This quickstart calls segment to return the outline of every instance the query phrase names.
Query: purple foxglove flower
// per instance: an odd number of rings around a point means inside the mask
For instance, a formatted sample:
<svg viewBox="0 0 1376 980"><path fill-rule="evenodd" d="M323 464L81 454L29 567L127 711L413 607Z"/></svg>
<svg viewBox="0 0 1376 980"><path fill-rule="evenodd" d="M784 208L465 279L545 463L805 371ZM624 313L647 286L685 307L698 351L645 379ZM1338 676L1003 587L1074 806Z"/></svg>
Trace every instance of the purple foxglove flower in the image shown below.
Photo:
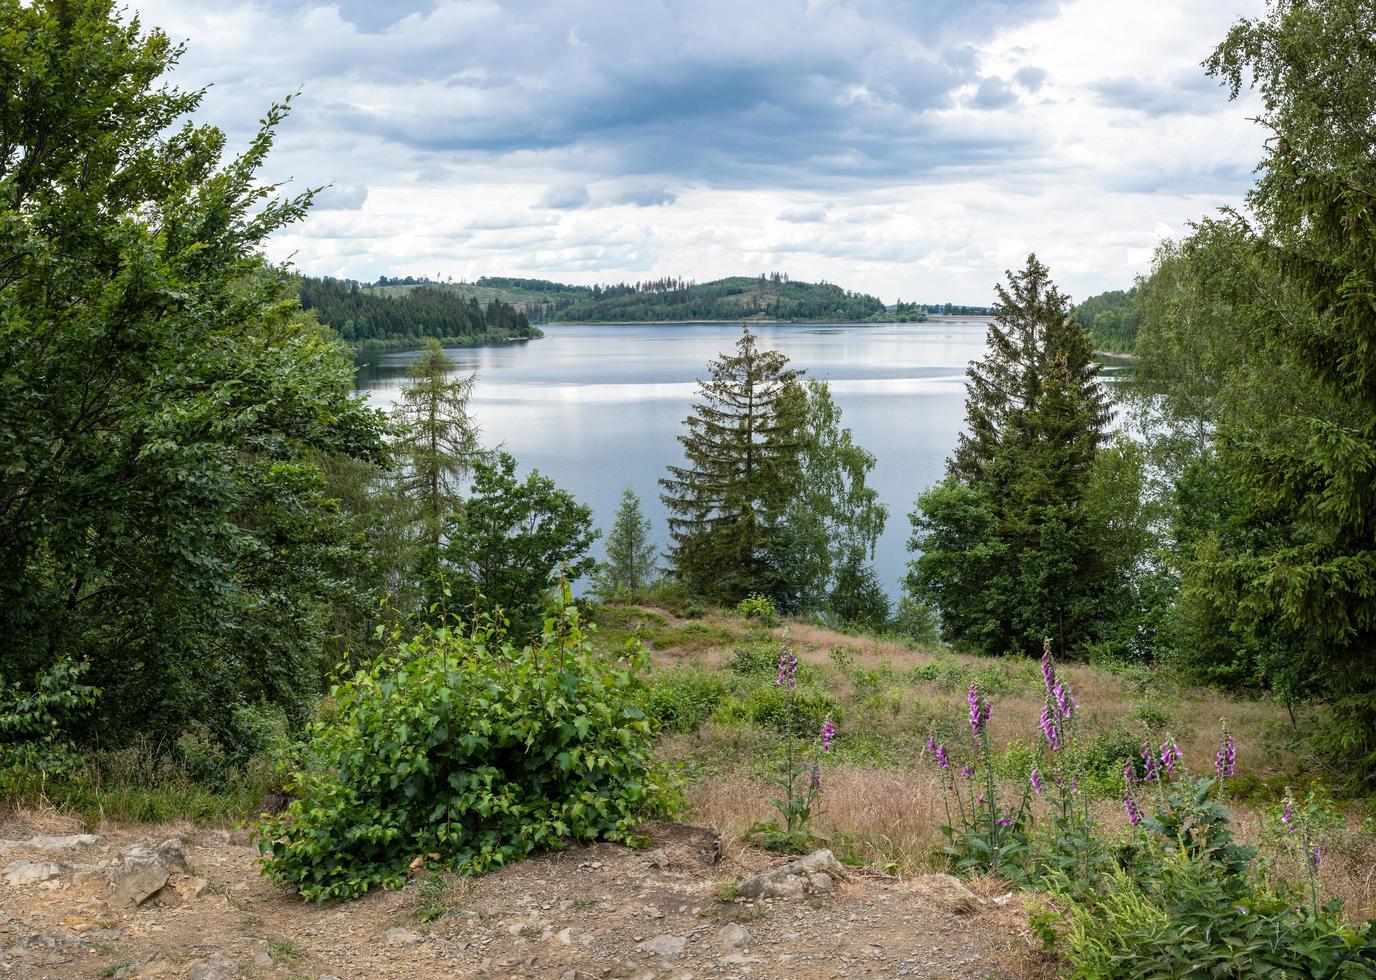
<svg viewBox="0 0 1376 980"><path fill-rule="evenodd" d="M944 770L948 770L951 765L943 744L936 744L933 754L940 767Z"/></svg>
<svg viewBox="0 0 1376 980"><path fill-rule="evenodd" d="M814 762L810 768L809 773L809 789L814 792L819 791L821 787L820 772L820 767Z"/></svg>
<svg viewBox="0 0 1376 980"><path fill-rule="evenodd" d="M1072 776L1071 783L1071 790L1072 794L1078 794L1078 776Z"/></svg>
<svg viewBox="0 0 1376 980"><path fill-rule="evenodd" d="M1134 766L1131 761L1125 763L1123 772L1126 785L1129 787L1136 785L1137 779Z"/></svg>
<svg viewBox="0 0 1376 980"><path fill-rule="evenodd" d="M1136 827L1141 823L1141 814L1130 792L1124 792L1123 801L1128 821L1131 826Z"/></svg>
<svg viewBox="0 0 1376 980"><path fill-rule="evenodd" d="M1031 769L1029 776L1030 783L1035 792L1039 795L1043 792L1044 785L1041 775L1035 767Z"/></svg>
<svg viewBox="0 0 1376 980"><path fill-rule="evenodd" d="M1012 816L1006 813L997 820L997 824L1001 827L1007 828L1012 826L1013 822Z"/></svg>
<svg viewBox="0 0 1376 980"><path fill-rule="evenodd" d="M1283 812L1281 818L1282 825L1290 826L1294 819L1292 805L1292 801L1287 799L1285 802Z"/></svg>
<svg viewBox="0 0 1376 980"><path fill-rule="evenodd" d="M822 747L824 752L829 752L832 741L836 734L836 728L832 720L829 717L825 722L822 732Z"/></svg>
<svg viewBox="0 0 1376 980"><path fill-rule="evenodd" d="M1058 680L1052 692L1056 702L1060 716L1065 719L1070 719L1073 713L1074 703L1069 686Z"/></svg>
<svg viewBox="0 0 1376 980"><path fill-rule="evenodd" d="M969 721L973 734L976 739L980 737L982 714L980 700L976 684L972 683L969 689L967 700L969 711Z"/></svg>
<svg viewBox="0 0 1376 980"><path fill-rule="evenodd" d="M1039 724L1039 726L1052 750L1059 750L1059 737L1057 728L1050 716L1049 707L1044 704Z"/></svg>
<svg viewBox="0 0 1376 980"><path fill-rule="evenodd" d="M936 752L936 744L933 733L929 731L926 746L927 751L935 757Z"/></svg>
<svg viewBox="0 0 1376 980"><path fill-rule="evenodd" d="M1044 644L1044 651L1041 663L1041 667L1043 675L1045 688L1048 695L1052 694L1056 681L1054 667L1051 655L1049 642Z"/></svg>
<svg viewBox="0 0 1376 980"><path fill-rule="evenodd" d="M963 766L961 775L967 780L973 778L974 774L974 769L969 764Z"/></svg>
<svg viewBox="0 0 1376 980"><path fill-rule="evenodd" d="M1162 743L1160 747L1160 757L1162 767L1169 776L1174 778L1175 774L1175 765L1177 754L1173 749L1173 743L1168 741Z"/></svg>
<svg viewBox="0 0 1376 980"><path fill-rule="evenodd" d="M983 804L986 802L986 798L985 793L981 792L979 796L977 801L979 804Z"/></svg>
<svg viewBox="0 0 1376 980"><path fill-rule="evenodd" d="M798 667L798 660L795 654L787 647L782 647L779 661L779 670L776 682L777 687L786 685L791 689L796 689L796 675Z"/></svg>
<svg viewBox="0 0 1376 980"><path fill-rule="evenodd" d="M1155 753L1149 743L1144 742L1141 754L1144 761L1144 781L1148 782L1155 778L1159 778L1159 771Z"/></svg>
<svg viewBox="0 0 1376 980"><path fill-rule="evenodd" d="M1229 733L1218 751L1216 758L1216 772L1219 779L1230 778L1234 775L1236 753L1234 739Z"/></svg>
<svg viewBox="0 0 1376 980"><path fill-rule="evenodd" d="M1316 871L1321 867L1321 848L1316 844L1311 850L1309 854L1309 859L1312 869Z"/></svg>

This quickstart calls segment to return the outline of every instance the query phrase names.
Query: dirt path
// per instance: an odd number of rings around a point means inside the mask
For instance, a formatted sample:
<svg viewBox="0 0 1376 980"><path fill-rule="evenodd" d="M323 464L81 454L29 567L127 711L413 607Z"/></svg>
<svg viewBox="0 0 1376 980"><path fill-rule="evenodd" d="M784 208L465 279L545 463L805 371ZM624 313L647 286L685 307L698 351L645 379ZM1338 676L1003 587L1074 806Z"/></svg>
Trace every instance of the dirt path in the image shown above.
<svg viewBox="0 0 1376 980"><path fill-rule="evenodd" d="M215 980L243 977L360 980L367 978L516 977L522 978L891 977L1018 977L1025 950L1025 920L1018 899L978 898L941 875L901 881L855 873L815 894L753 901L730 897L740 880L786 863L785 859L750 849L721 854L715 833L670 825L654 828L652 848L641 852L603 844L537 858L478 879L448 879L444 889L415 879L402 891L375 893L343 906L310 906L258 876L254 849L242 833L179 827L109 828L92 841L73 823L49 817L0 821L0 978L156 977ZM119 907L158 883L158 875L167 882L139 904ZM434 918L422 923L425 905Z"/></svg>

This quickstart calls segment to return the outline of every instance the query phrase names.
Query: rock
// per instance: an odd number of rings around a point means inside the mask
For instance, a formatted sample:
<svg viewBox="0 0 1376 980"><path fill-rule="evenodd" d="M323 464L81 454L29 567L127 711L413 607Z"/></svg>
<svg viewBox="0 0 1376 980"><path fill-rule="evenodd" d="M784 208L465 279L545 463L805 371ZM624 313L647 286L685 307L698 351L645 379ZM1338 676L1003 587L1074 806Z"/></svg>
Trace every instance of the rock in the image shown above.
<svg viewBox="0 0 1376 980"><path fill-rule="evenodd" d="M682 953L687 943L687 937L662 934L639 943L635 948L639 951L668 958L676 957Z"/></svg>
<svg viewBox="0 0 1376 980"><path fill-rule="evenodd" d="M835 880L845 880L846 876L843 868L828 849L820 849L805 857L773 870L747 879L739 886L738 893L740 897L748 899L769 898L800 898L809 893L832 892ZM825 885L820 881L826 879Z"/></svg>
<svg viewBox="0 0 1376 980"><path fill-rule="evenodd" d="M209 887L209 880L203 877L191 877L189 878L182 878L172 884L174 888L182 898L189 900L200 897L205 894Z"/></svg>
<svg viewBox="0 0 1376 980"><path fill-rule="evenodd" d="M976 913L985 907L985 901L973 893L961 882L953 876L944 873L924 876L915 883L917 893L943 909L954 914L967 915Z"/></svg>
<svg viewBox="0 0 1376 980"><path fill-rule="evenodd" d="M108 875L111 905L116 908L133 908L143 903L166 885L173 870L188 871L185 850L180 840L174 838L165 841L155 847L145 844L136 844L121 852L121 863L112 868Z"/></svg>
<svg viewBox="0 0 1376 980"><path fill-rule="evenodd" d="M49 862L36 862L29 860L22 860L9 865L3 870L3 875L9 885L16 887L41 883L57 878L61 873L61 868L56 864Z"/></svg>
<svg viewBox="0 0 1376 980"><path fill-rule="evenodd" d="M721 927L716 934L716 942L725 949L736 949L748 947L750 943L750 936L748 931L737 923L731 922Z"/></svg>
<svg viewBox="0 0 1376 980"><path fill-rule="evenodd" d="M737 967L760 963L764 962L761 959L741 953L732 953L718 959L718 965L725 967Z"/></svg>
<svg viewBox="0 0 1376 980"><path fill-rule="evenodd" d="M103 844L104 840L101 836L90 834L54 836L35 836L26 842L27 847L44 851L82 849L97 846Z"/></svg>
<svg viewBox="0 0 1376 980"><path fill-rule="evenodd" d="M89 948L88 944L82 937L70 932L61 932L52 934L28 936L22 944L30 948L52 950L59 948L78 950L85 950Z"/></svg>
<svg viewBox="0 0 1376 980"><path fill-rule="evenodd" d="M186 980L231 980L238 975L238 968L236 964L219 952L210 954L206 959L194 962L190 967L186 975Z"/></svg>
<svg viewBox="0 0 1376 980"><path fill-rule="evenodd" d="M408 928L399 927L387 930L386 935L387 945L392 946L414 945L424 941L424 936L418 932Z"/></svg>
<svg viewBox="0 0 1376 980"><path fill-rule="evenodd" d="M113 980L133 980L133 978L143 978L163 976L168 976L176 972L176 964L164 957L156 956L121 968L113 974Z"/></svg>
<svg viewBox="0 0 1376 980"><path fill-rule="evenodd" d="M274 964L271 955L266 952L259 952L254 958L254 966L262 968L271 968Z"/></svg>

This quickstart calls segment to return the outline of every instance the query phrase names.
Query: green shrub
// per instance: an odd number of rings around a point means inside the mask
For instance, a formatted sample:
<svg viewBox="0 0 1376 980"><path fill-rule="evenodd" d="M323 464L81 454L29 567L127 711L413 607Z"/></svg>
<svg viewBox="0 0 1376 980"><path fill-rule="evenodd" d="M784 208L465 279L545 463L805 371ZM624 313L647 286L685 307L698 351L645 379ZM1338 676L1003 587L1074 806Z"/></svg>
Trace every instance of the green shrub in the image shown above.
<svg viewBox="0 0 1376 980"><path fill-rule="evenodd" d="M891 631L907 641L923 647L934 647L939 641L938 617L936 611L929 605L909 595L904 595L898 603L893 620L890 624Z"/></svg>
<svg viewBox="0 0 1376 980"><path fill-rule="evenodd" d="M666 813L672 800L654 756L654 726L642 710L646 654L630 646L624 658L600 657L587 641L575 610L567 607L546 622L541 642L518 650L485 623L470 632L428 628L412 641L396 643L379 661L331 689L328 714L311 725L302 767L292 781L295 798L284 814L264 820L259 829L264 871L271 880L295 886L305 899L350 899L374 887L400 887L415 856L438 853L437 864L465 873L479 873L543 849L560 849L570 841L633 840L635 829L647 816Z"/></svg>
<svg viewBox="0 0 1376 980"><path fill-rule="evenodd" d="M1298 908L1284 897L1255 884L1247 875L1221 873L1213 861L1181 849L1174 853L1158 852L1149 873L1140 865L1104 876L1097 893L1072 905L1069 927L1059 950L1072 977L1259 977L1366 978L1376 970L1376 937L1370 923L1357 928L1341 922L1333 905L1319 911Z"/></svg>
<svg viewBox="0 0 1376 980"><path fill-rule="evenodd" d="M741 618L758 620L765 627L772 627L778 624L779 620L778 612L773 601L767 596L757 593L753 593L737 603L736 612Z"/></svg>
<svg viewBox="0 0 1376 980"><path fill-rule="evenodd" d="M733 672L744 677L775 677L779 668L779 653L777 647L760 645L756 644L739 648L734 651L733 657L726 667Z"/></svg>
<svg viewBox="0 0 1376 980"><path fill-rule="evenodd" d="M666 577L657 580L650 585L644 594L647 604L664 608L676 615L683 615L691 608L700 608L697 594L686 584L676 578Z"/></svg>
<svg viewBox="0 0 1376 980"><path fill-rule="evenodd" d="M950 656L939 655L929 662L912 667L908 675L910 682L915 684L932 683L944 689L955 689L969 686L971 671L968 665Z"/></svg>
<svg viewBox="0 0 1376 980"><path fill-rule="evenodd" d="M645 690L645 710L663 732L686 733L694 731L706 721L728 693L728 686L719 675L683 666L652 676Z"/></svg>
<svg viewBox="0 0 1376 980"><path fill-rule="evenodd" d="M828 717L838 722L843 714L840 704L828 694L818 691L799 689L794 695L791 708L788 688L776 685L758 687L747 697L745 710L748 721L760 727L778 733L799 736L816 736Z"/></svg>
<svg viewBox="0 0 1376 980"><path fill-rule="evenodd" d="M78 712L94 704L99 694L96 688L82 682L90 664L61 658L39 674L29 689L0 679L0 799L23 795L37 788L46 780L64 773L75 767L76 757L71 745L60 737L67 721Z"/></svg>

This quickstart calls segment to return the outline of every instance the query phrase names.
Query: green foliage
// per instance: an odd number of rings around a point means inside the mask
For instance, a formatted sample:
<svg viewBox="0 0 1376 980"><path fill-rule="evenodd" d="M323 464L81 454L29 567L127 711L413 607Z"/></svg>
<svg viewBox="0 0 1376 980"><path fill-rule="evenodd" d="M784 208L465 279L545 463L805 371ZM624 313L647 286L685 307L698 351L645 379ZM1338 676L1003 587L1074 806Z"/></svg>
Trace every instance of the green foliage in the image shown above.
<svg viewBox="0 0 1376 980"><path fill-rule="evenodd" d="M1144 316L1141 304L1136 301L1137 289L1124 290L1112 290L1089 297L1075 307L1075 315L1080 325L1090 333L1096 349L1111 352L1129 352L1133 350Z"/></svg>
<svg viewBox="0 0 1376 980"><path fill-rule="evenodd" d="M726 667L732 672L746 677L765 678L774 678L778 669L778 655L775 647L762 644L757 644L737 648Z"/></svg>
<svg viewBox="0 0 1376 980"><path fill-rule="evenodd" d="M648 716L656 722L660 732L687 733L695 731L710 717L729 692L728 685L718 674L681 665L674 669L653 674L646 685L644 708Z"/></svg>
<svg viewBox="0 0 1376 980"><path fill-rule="evenodd" d="M905 591L933 603L940 610L944 637L987 653L1036 653L1047 636L1059 643L1094 641L1103 631L1119 582L1137 556L1110 552L1109 528L1094 520L1096 510L1085 506L1109 413L1085 333L1071 317L1067 300L1050 281L1048 270L1031 255L1025 269L998 288L1000 313L989 326L989 353L970 366L966 405L967 425L949 462L948 480L919 495L909 547L920 554L911 564Z"/></svg>
<svg viewBox="0 0 1376 980"><path fill-rule="evenodd" d="M302 276L296 282L301 305L314 313L319 320L335 329L347 343L371 348L409 344L428 339L443 342L450 346L467 346L505 340L526 339L541 334L531 326L525 313L493 297L485 308L478 300L426 283L394 293L371 290L352 281Z"/></svg>
<svg viewBox="0 0 1376 980"><path fill-rule="evenodd" d="M267 819L260 828L264 873L312 900L350 898L375 887L399 887L415 856L438 854L437 865L473 875L544 849L560 849L571 841L636 840L635 829L645 818L666 812L671 798L653 755L653 725L643 712L645 654L633 646L622 659L598 656L589 644L575 608L565 607L546 621L543 639L519 650L482 622L466 633L447 627L426 630L332 688L326 714L311 725L302 768L292 780L294 799L283 815Z"/></svg>
<svg viewBox="0 0 1376 980"><path fill-rule="evenodd" d="M771 565L778 578L784 608L803 614L824 614L841 623L873 627L887 621L889 602L869 562L887 519L887 508L879 502L877 491L866 482L875 464L874 456L854 443L851 431L841 425L841 413L826 382L814 379L788 388L792 404L782 411L797 424L794 439L799 448L788 503L772 545Z"/></svg>
<svg viewBox="0 0 1376 980"><path fill-rule="evenodd" d="M905 594L900 599L892 621L888 624L890 629L904 639L921 647L930 648L936 646L940 640L937 613L931 606L919 598Z"/></svg>
<svg viewBox="0 0 1376 980"><path fill-rule="evenodd" d="M0 2L4 162L0 169L0 250L5 266L0 309L0 635L6 639L0 681L27 685L61 663L90 663L83 680L102 692L95 709L71 720L73 738L116 746L145 731L170 740L193 718L232 738L235 707L268 701L301 718L318 692L335 611L360 601L349 574L363 547L330 491L324 463L333 458L377 459L380 449L380 420L352 393L353 367L330 334L301 313L284 275L268 270L257 251L270 234L304 216L312 194L284 198L259 173L287 107L272 106L241 156L229 155L221 131L193 121L204 95L162 83L183 52L165 34L127 20L105 0Z"/></svg>
<svg viewBox="0 0 1376 980"><path fill-rule="evenodd" d="M640 498L631 487L626 487L613 526L607 536L607 561L598 566L593 576L593 591L604 598L634 599L641 595L652 580L655 570L655 551L650 536L652 526L642 512Z"/></svg>
<svg viewBox="0 0 1376 980"><path fill-rule="evenodd" d="M1246 875L1220 874L1213 862L1187 851L1169 852L1152 848L1134 866L1105 875L1099 892L1082 898L1073 905L1061 952L1072 978L1185 976L1358 978L1370 976L1376 968L1376 938L1370 925L1355 927L1344 924L1332 909L1317 913L1299 911L1285 899L1253 884Z"/></svg>
<svg viewBox="0 0 1376 980"><path fill-rule="evenodd" d="M766 627L773 627L779 624L779 615L772 599L767 596L757 593L752 593L736 603L736 614L743 618L756 620Z"/></svg>
<svg viewBox="0 0 1376 980"><path fill-rule="evenodd" d="M844 709L835 698L824 692L804 689L794 690L772 684L757 688L748 695L745 705L746 719L754 725L775 733L797 737L807 737L819 733L828 718L838 721L844 718Z"/></svg>
<svg viewBox="0 0 1376 980"><path fill-rule="evenodd" d="M59 777L72 768L75 761L73 747L62 736L65 724L73 714L88 708L96 702L99 690L81 681L90 664L61 659L41 672L31 685L25 686L0 679L0 799L10 798L31 789L32 780Z"/></svg>
<svg viewBox="0 0 1376 980"><path fill-rule="evenodd" d="M709 365L709 379L699 382L699 396L679 438L687 465L668 467L668 476L660 480L672 544L669 557L676 575L698 592L724 602L735 602L758 590L774 595L780 586L773 562L775 537L792 490L800 446L796 422L797 401L790 392L799 373L787 367L787 358L777 351L760 350L755 337L746 327L733 354L723 355Z"/></svg>
<svg viewBox="0 0 1376 980"><path fill-rule="evenodd" d="M536 470L520 481L515 476L516 461L508 454L500 451L493 460L479 460L474 467L471 494L446 525L446 540L442 552L454 609L500 609L515 631L538 629L541 609L561 576L571 582L592 568L595 561L586 553L598 534L592 527L591 511Z"/></svg>

